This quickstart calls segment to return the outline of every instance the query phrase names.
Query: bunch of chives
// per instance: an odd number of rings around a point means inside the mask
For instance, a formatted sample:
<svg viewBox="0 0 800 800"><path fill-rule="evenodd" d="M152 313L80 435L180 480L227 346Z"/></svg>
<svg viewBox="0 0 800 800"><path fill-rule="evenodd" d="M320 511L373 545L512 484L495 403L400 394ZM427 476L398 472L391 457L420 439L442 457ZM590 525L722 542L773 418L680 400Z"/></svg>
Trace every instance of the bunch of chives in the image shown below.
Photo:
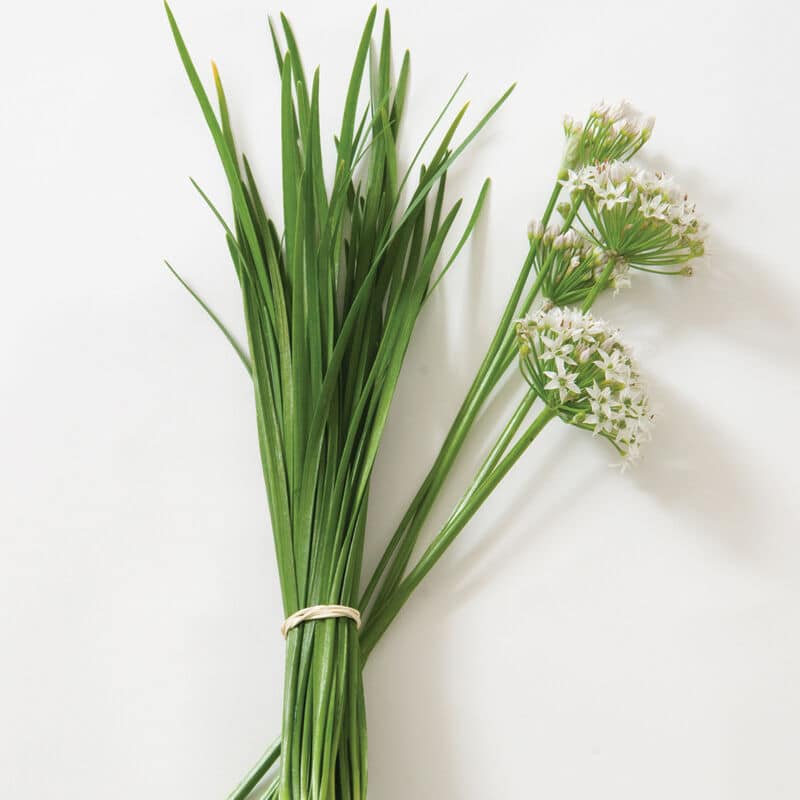
<svg viewBox="0 0 800 800"><path fill-rule="evenodd" d="M529 387L456 507L417 562L411 565L411 555L423 524L467 436L499 381L510 373L520 344L511 321L527 314L540 297L546 299L544 308L579 302L581 309L554 316L560 326L566 319L576 326L605 326L586 315L602 291L627 285L627 270L641 268L612 247L612 243L574 228L587 195L572 188L580 174L593 175L594 166L575 171L584 164L621 164L637 153L650 136L652 120L639 121L635 111L626 104L613 108L602 105L593 110L586 126L567 124L568 144L564 162L542 219L531 224L528 252L486 355L434 463L415 496L370 579L359 605L368 610L360 638L362 658L366 659L418 585L424 579L488 497L550 421L558 417L580 428L594 429L581 407L597 402L589 394L562 404L554 402L550 391ZM664 187L665 201L671 197L673 202L657 212L664 220L640 216L636 225L650 230L653 225L689 227L700 236L703 228L695 219L685 219L694 212L669 179L618 166L613 169L626 175L636 173L640 185ZM246 799L280 755L281 742L277 739L231 795L230 800ZM635 458L639 446L625 435L617 445L613 435L594 425L627 458ZM570 187L570 201L558 206L563 222L547 227L564 186ZM529 325L547 327L552 315L540 313ZM529 422L528 416L539 398L545 400L545 407ZM640 389L634 383L618 392L621 397L627 391L635 398ZM524 375L527 360L525 347L519 350ZM611 423L598 408L603 426ZM604 334L609 342L616 339L606 329ZM688 269L665 274L692 274ZM614 429L624 421L624 417L615 419ZM636 201L638 187L629 198ZM703 252L698 243L695 255ZM374 592L383 580L381 592Z"/></svg>
<svg viewBox="0 0 800 800"><path fill-rule="evenodd" d="M248 343L242 347L212 313L252 375L258 435L285 615L316 605L338 604L358 608L370 479L390 405L417 317L432 286L431 277L461 205L445 201L447 171L512 90L507 91L458 145L452 143L467 106L456 115L427 164L419 167L415 186L408 185L422 149L402 174L396 147L408 86L410 59L406 51L396 83L391 81L391 26L386 13L374 71L367 68L376 9L371 11L357 49L335 146L335 168L332 186L326 186L319 116L320 71L308 82L289 21L281 17L285 46L270 23L281 86L282 233L265 206L246 158L237 149L221 79L214 68L217 111L206 94L169 7L167 14L180 55L222 162L231 194L233 221L230 225L200 189L223 229L241 291ZM320 619L294 628L287 635L282 730L278 745L239 790L242 797L270 770L280 749L284 757L264 796L283 799L366 797L366 729L359 636L351 619ZM444 270L450 266L472 231L488 187L487 182ZM359 110L363 83L368 85L369 101Z"/></svg>
<svg viewBox="0 0 800 800"><path fill-rule="evenodd" d="M445 211L444 190L447 169L508 96L507 92L454 151L448 149L466 108L458 113L408 202L401 200L412 167L399 179L396 144L410 66L407 52L396 85L390 83L391 37L387 13L374 75L369 75L370 101L356 126L356 108L376 12L373 8L359 46L336 147L337 171L330 193L323 179L318 113L319 75L308 89L292 29L282 16L286 52L270 25L282 83L284 234L279 238L260 201L245 158L240 170L222 87L215 69L219 119L211 108L170 13L177 45L222 157L234 201L235 231L225 230L243 293L249 340L249 355L196 294L236 349L254 379L261 446L286 613L317 604L357 605L367 618L359 637L349 622L333 618L295 629L288 636L283 732L229 798L233 800L306 797L362 798L366 790L366 737L360 667L411 594L546 425L556 418L603 436L631 461L649 427L647 399L618 333L587 313L603 289L625 287L629 268L665 274L692 274L685 262L703 253L703 224L672 180L624 164L649 140L653 124L627 104L594 107L585 125L566 120L567 148L559 175L541 221L532 223L528 252L486 355L436 459L357 602L369 478L391 398L416 317L433 287L431 275L460 203ZM410 561L420 532L462 446L492 392L511 367L517 354L529 388L446 523L414 566ZM599 221L603 213L620 215L625 206L625 242L613 238ZM445 273L474 228L489 183L485 183L463 234L441 274ZM564 186L570 200L558 207L563 223L547 227ZM530 321L511 322L528 314L541 295L547 305ZM568 368L561 356L570 353L599 362L574 361ZM545 406L530 423L526 420L537 399ZM277 308L267 295L277 291L284 296ZM579 216L585 205L597 229ZM267 777L282 753L280 767L270 782ZM644 256L632 245L641 241L649 248ZM251 228L262 251L252 252ZM289 424L280 400L288 396ZM557 307L578 302L581 310Z"/></svg>

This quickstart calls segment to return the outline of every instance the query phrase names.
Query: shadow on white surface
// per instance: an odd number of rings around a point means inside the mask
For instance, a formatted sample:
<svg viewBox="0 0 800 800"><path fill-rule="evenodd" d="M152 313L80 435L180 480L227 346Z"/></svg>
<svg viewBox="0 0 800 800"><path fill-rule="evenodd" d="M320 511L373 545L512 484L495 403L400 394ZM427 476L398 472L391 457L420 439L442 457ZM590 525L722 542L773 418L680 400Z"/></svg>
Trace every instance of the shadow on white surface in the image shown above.
<svg viewBox="0 0 800 800"><path fill-rule="evenodd" d="M750 368L794 369L800 332L793 304L766 278L769 268L712 239L709 254L690 281L634 275L634 288L602 303L600 314L636 334L646 370L651 356L657 363L664 350L679 350L688 361L686 375L649 369L649 383L658 417L654 437L642 463L625 476L598 476L595 459L586 459L585 448L607 448L606 443L559 425L554 444L516 468L526 470L526 482L503 493L503 502L493 504L490 531L476 518L465 531L459 544L436 568L436 580L420 589L398 620L398 627L411 628L414 655L393 653L392 634L381 646L367 672L371 708L375 721L371 760L385 798L468 796L469 789L458 785L464 776L445 721L454 717L447 686L452 664L447 664L447 627L475 596L501 581L517 559L525 559L557 514L577 497L603 514L615 514L611 504L603 509L603 490L609 480L627 482L659 508L659 519L673 520L676 540L699 533L710 547L749 570L757 569L764 550L760 498L749 476L753 469L737 429L726 430L714 408L736 390L738 380L758 380ZM511 378L504 382L479 422L450 483L465 486L494 428L519 397L520 385ZM692 344L700 337L712 340L720 347L741 351L742 371L714 376L722 383L712 395L704 383L693 384L692 375L706 367L695 358ZM471 271L470 314L481 305L486 245L479 233ZM451 506L455 491L451 486L440 500L432 519ZM757 408L752 416L742 417L742 425L757 424ZM435 434L433 426L415 433L423 438ZM398 638L408 642L406 630L398 632Z"/></svg>

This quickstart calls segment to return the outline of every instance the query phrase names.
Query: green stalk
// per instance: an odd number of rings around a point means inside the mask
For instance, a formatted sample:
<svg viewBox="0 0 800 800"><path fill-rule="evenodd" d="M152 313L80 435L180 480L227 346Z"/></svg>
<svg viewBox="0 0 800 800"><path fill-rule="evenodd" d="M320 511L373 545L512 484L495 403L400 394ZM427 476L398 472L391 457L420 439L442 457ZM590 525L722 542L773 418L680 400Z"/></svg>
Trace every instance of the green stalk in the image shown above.
<svg viewBox="0 0 800 800"><path fill-rule="evenodd" d="M607 263L599 278L588 294L582 306L582 311L585 313L589 311L599 294L606 286L616 264L616 257L608 257Z"/></svg>
<svg viewBox="0 0 800 800"><path fill-rule="evenodd" d="M402 581L386 603L376 615L372 616L361 632L361 646L363 657L367 658L376 644L414 590L438 561L479 508L557 412L547 406L540 413L507 454L476 488L468 493L468 497L462 502L412 570Z"/></svg>
<svg viewBox="0 0 800 800"><path fill-rule="evenodd" d="M243 800L249 796L252 791L260 782L279 757L281 750L281 740L279 736L263 754L259 760L243 779L233 792L232 791L226 800Z"/></svg>
<svg viewBox="0 0 800 800"><path fill-rule="evenodd" d="M464 496L455 509L453 513L457 513L463 506L473 492L495 468L512 441L537 399L535 393L528 391L525 395L502 432L498 440L492 448Z"/></svg>

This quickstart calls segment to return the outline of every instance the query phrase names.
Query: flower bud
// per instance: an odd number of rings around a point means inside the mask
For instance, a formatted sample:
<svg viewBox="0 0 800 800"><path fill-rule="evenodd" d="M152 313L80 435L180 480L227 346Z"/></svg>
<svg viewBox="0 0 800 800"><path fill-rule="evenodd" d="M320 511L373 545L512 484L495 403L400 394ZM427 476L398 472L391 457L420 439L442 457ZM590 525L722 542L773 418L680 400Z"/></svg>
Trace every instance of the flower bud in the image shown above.
<svg viewBox="0 0 800 800"><path fill-rule="evenodd" d="M532 241L541 240L544 232L544 227L540 220L533 220L529 223L528 230L528 238Z"/></svg>
<svg viewBox="0 0 800 800"><path fill-rule="evenodd" d="M557 205L557 210L562 218L566 218L570 213L572 208L572 204L568 202L563 202Z"/></svg>

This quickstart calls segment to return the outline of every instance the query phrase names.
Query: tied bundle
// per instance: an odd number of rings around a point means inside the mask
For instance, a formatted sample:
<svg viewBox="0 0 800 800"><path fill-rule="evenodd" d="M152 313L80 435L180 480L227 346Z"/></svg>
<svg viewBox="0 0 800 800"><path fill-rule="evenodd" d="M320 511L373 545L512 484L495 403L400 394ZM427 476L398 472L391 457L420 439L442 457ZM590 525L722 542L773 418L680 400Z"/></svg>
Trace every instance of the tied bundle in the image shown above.
<svg viewBox="0 0 800 800"><path fill-rule="evenodd" d="M414 326L425 303L470 238L490 186L486 180L452 249L447 246L462 204L446 198L447 171L510 95L513 85L458 142L466 106L457 111L436 145L431 144L464 81L455 89L405 170L398 161L398 142L410 75L410 56L406 51L396 81L392 81L391 28L387 12L377 47L371 44L377 9L372 9L357 48L335 145L332 185L326 183L319 109L320 71L308 83L293 30L285 17L270 28L281 84L282 233L268 213L246 157L238 152L220 76L214 66L216 111L203 86L170 9L166 8L175 41L224 168L232 200L232 224L195 183L223 230L242 295L247 345L241 345L201 297L173 270L231 343L252 379L260 450L285 613L286 655L281 733L230 796L229 800L363 800L367 790L367 734L361 668L408 599L501 481L554 418L610 442L625 468L639 458L654 417L639 368L619 331L590 312L600 294L629 287L633 272L687 277L705 249L705 225L686 196L668 176L639 168L630 161L651 137L654 122L627 103L596 105L583 122L565 119L566 149L544 213L530 225L524 259L492 340L434 462L409 505L371 575L361 576L371 475ZM455 507L422 554L413 559L422 529L465 443L500 383L517 382L519 401Z"/></svg>
<svg viewBox="0 0 800 800"><path fill-rule="evenodd" d="M467 108L458 111L426 165L399 168L397 149L411 62L407 52L395 83L391 81L391 26L386 14L374 72L367 69L376 10L370 14L358 47L335 143L335 171L331 187L326 186L319 115L320 71L308 82L291 26L282 16L283 45L270 25L281 84L283 231L279 233L257 187L248 160L238 152L220 76L215 67L216 111L206 93L170 9L166 8L178 50L214 140L232 194L233 224L200 192L223 228L242 296L248 343L242 347L225 327L224 331L252 376L259 441L285 614L286 654L280 770L267 794L284 798L363 798L366 794L366 727L357 613L371 473L414 325L433 284L431 278L462 204L445 202L447 171L508 95L508 91L458 144L454 140ZM445 267L451 265L475 224L488 188L486 183ZM359 108L365 82L369 99Z"/></svg>

